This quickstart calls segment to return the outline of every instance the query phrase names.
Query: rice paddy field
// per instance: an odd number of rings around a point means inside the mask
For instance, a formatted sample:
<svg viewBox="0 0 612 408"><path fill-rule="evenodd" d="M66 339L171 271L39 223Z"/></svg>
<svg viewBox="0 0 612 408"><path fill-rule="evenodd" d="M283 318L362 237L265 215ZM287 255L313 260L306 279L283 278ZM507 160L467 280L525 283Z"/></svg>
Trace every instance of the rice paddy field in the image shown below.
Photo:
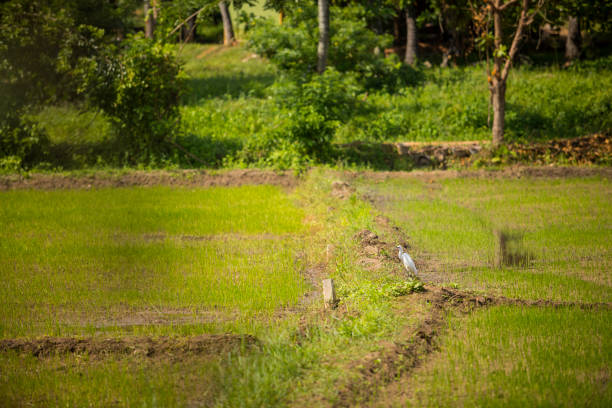
<svg viewBox="0 0 612 408"><path fill-rule="evenodd" d="M265 184L202 188L169 186L0 191L0 401L2 406L219 406L606 406L611 405L612 322L612 190L606 169L591 177L516 177L482 171L465 173L349 173L320 169L303 176L293 188ZM320 281L329 277L334 278L339 299L335 309L324 309ZM409 277L396 258L397 244L405 245L419 268L418 278Z"/></svg>
<svg viewBox="0 0 612 408"><path fill-rule="evenodd" d="M534 301L552 301L548 307L496 306L464 316L455 316L448 319L448 333L440 343L440 348L404 385L409 397L391 404L399 406L607 406L612 402L612 390L609 384L611 365L612 313L609 307L602 309L575 306L597 303L610 304L612 297L611 277L612 241L612 196L608 178L523 179L442 177L396 178L377 183L365 182L360 187L376 200L378 207L395 221L411 238L416 259L422 259L423 278L484 293ZM504 257L496 263L501 233L505 236Z"/></svg>

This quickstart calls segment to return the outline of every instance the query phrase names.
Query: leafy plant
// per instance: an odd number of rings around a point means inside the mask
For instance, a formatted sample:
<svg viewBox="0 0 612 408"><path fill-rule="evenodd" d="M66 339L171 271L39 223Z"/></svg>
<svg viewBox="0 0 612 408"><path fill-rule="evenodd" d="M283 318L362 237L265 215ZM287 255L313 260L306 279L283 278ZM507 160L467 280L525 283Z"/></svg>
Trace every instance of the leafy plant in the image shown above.
<svg viewBox="0 0 612 408"><path fill-rule="evenodd" d="M42 127L30 120L25 119L18 110L15 112L10 112L0 113L0 160L2 160L0 167L4 170L17 170L23 167L29 166L42 159L45 155L49 146L49 139L47 134Z"/></svg>
<svg viewBox="0 0 612 408"><path fill-rule="evenodd" d="M328 65L340 72L355 73L361 85L370 88L395 90L400 86L413 84L419 81L420 75L414 68L406 67L395 57L385 58L382 51L391 44L391 37L374 33L367 24L365 7L354 5L345 7L331 7L331 35ZM317 32L311 28L317 25L316 7L301 7L293 10L286 23L280 26L268 20L257 20L250 31L247 46L255 52L267 58L281 70L296 76L308 76L315 71L317 56Z"/></svg>
<svg viewBox="0 0 612 408"><path fill-rule="evenodd" d="M244 148L238 155L238 160L245 163L258 163L281 168L300 167L312 162L323 162L333 157L332 142L335 132L341 121L349 117L356 102L356 96L359 89L354 78L350 75L344 75L331 68L321 75L315 75L304 81L297 80L292 77L288 77L272 86L271 95L275 102L278 120L274 125L266 127L247 142Z"/></svg>
<svg viewBox="0 0 612 408"><path fill-rule="evenodd" d="M103 110L112 122L120 145L124 150L128 162L147 163L170 152L172 143L179 127L180 118L179 109L180 96L183 86L180 65L171 46L146 40L139 36L135 36L124 42L124 48L118 53L110 52L98 61L92 61L86 82L87 91L91 104Z"/></svg>

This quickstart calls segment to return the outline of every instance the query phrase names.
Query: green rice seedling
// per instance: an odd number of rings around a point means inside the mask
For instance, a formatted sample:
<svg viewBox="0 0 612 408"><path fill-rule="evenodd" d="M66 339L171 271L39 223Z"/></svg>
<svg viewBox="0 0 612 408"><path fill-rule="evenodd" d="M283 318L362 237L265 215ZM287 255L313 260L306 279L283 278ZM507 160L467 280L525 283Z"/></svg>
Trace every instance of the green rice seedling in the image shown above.
<svg viewBox="0 0 612 408"><path fill-rule="evenodd" d="M229 312L268 313L296 303L307 286L300 273L304 265L296 256L303 249L300 236L304 233L303 214L278 188L269 186L232 188L188 189L147 188L82 191L15 191L0 194L0 275L4 283L0 291L0 337L79 332L81 327L111 326L115 321L119 330L123 320L139 310L180 311L184 314L208 309ZM206 330L207 324L201 324L199 330Z"/></svg>
<svg viewBox="0 0 612 408"><path fill-rule="evenodd" d="M612 216L610 183L607 179L505 179L443 178L432 184L422 182L416 179L390 179L384 184L367 184L367 189L381 196L381 209L391 215L407 234L414 246L415 258L434 261L432 271L447 281L454 281L481 290L491 290L508 296L535 299L542 298L571 301L608 301L612 300L610 251ZM502 230L513 234L507 250L522 258L524 262L505 262L500 268L495 266L496 253L499 249L499 238L495 232Z"/></svg>
<svg viewBox="0 0 612 408"><path fill-rule="evenodd" d="M109 356L101 358L84 354L76 355L55 355L43 358L3 352L0 356L0 392L4 406L122 406L167 407L211 403L218 392L218 381L214 376L218 363L209 356L174 359L152 359L142 356Z"/></svg>
<svg viewBox="0 0 612 408"><path fill-rule="evenodd" d="M612 314L609 310L587 311L574 308L545 308L495 307L462 319L454 319L449 322L450 333L442 341L440 351L414 375L406 386L413 390L408 406L550 406L565 407L586 406L605 407L612 403L612 389L607 385L612 361L612 334L610 322Z"/></svg>

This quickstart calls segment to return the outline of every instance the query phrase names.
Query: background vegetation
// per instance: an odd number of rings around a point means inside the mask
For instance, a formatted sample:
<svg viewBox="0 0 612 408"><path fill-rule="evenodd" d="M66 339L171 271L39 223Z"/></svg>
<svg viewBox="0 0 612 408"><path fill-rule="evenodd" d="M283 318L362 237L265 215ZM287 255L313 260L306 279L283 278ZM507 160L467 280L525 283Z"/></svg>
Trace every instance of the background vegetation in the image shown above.
<svg viewBox="0 0 612 408"><path fill-rule="evenodd" d="M234 3L235 21L242 21L244 44L229 48L183 43L207 38L207 27L219 26L216 3L161 2L154 39L143 39L136 32L144 25L139 2L125 0L115 3L75 0L60 5L51 0L28 2L14 0L2 3L0 52L4 59L1 87L3 91L0 154L4 172L25 168L49 169L120 166L175 167L270 166L281 168L299 168L315 163L365 164L337 148L339 144L354 142L489 140L489 102L484 55L470 44L470 9L437 1L417 5L419 30L423 42L417 63L409 66L401 61L401 3L339 3L331 8L331 42L327 73L316 76L316 11L313 3L272 2L268 5L284 13L283 23L257 16L252 9L240 10L240 2ZM606 20L585 12L587 6L546 7L548 21L561 26L568 12L581 12L589 23L583 31L582 58L565 67L559 35L549 23L537 37L531 32L509 78L507 96L506 140L523 142L576 137L610 130L612 77L606 35L609 25ZM188 33L188 23L173 30L195 11L201 11ZM440 20L443 27L456 27L455 31L436 33L432 22ZM431 67L446 58L448 67Z"/></svg>

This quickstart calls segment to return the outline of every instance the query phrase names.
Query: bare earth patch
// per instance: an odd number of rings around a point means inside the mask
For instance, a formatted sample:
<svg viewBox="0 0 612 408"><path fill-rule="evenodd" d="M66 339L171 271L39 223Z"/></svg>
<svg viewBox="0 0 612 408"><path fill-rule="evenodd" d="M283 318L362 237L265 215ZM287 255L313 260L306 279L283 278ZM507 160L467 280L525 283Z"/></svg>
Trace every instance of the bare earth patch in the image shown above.
<svg viewBox="0 0 612 408"><path fill-rule="evenodd" d="M101 339L97 338L53 337L45 337L38 339L6 339L0 340L0 352L13 351L42 357L54 354L65 354L70 353L81 354L86 353L90 355L123 354L140 355L150 357L171 355L175 357L190 354L219 354L243 347L251 347L257 344L257 339L250 335L238 335L228 334L216 335L208 334L190 337L134 337Z"/></svg>
<svg viewBox="0 0 612 408"><path fill-rule="evenodd" d="M276 172L263 170L245 169L214 172L203 170L189 170L167 171L163 170L147 171L109 172L96 172L88 174L45 174L9 175L0 176L0 191L19 189L38 189L42 190L65 189L80 189L163 185L168 186L197 187L257 185L267 184L275 185L287 188L291 188L297 185L298 179L291 172Z"/></svg>
<svg viewBox="0 0 612 408"><path fill-rule="evenodd" d="M428 181L433 181L441 179L466 178L482 178L486 179L531 177L536 178L558 178L581 177L600 177L612 179L612 167L572 167L550 166L531 166L517 165L515 166L504 167L497 170L435 170L399 171L395 172L385 171L346 172L345 175L349 178L355 178L363 176L376 181L383 181L394 178L405 179L413 178Z"/></svg>

